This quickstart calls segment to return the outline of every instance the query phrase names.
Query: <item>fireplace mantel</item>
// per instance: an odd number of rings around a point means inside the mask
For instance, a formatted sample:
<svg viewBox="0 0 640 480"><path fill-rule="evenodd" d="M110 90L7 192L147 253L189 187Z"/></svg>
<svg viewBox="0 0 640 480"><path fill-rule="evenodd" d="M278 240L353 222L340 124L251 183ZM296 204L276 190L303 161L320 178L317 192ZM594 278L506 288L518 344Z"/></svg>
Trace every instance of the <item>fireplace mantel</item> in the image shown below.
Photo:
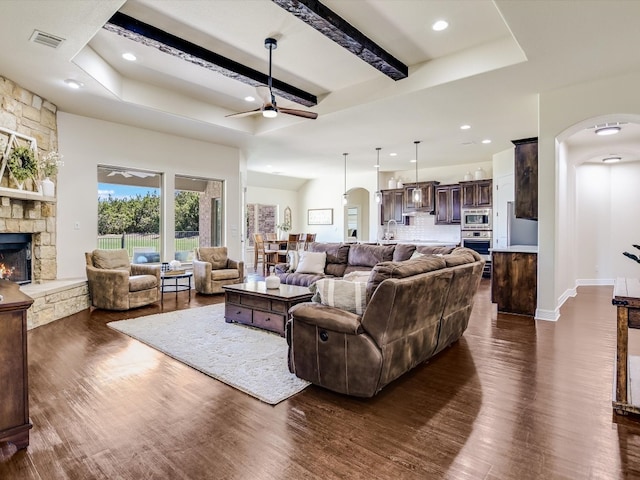
<svg viewBox="0 0 640 480"><path fill-rule="evenodd" d="M41 192L37 192L25 190L22 190L4 187L0 187L0 197L2 196L16 199L46 202L52 203L56 203L56 198L49 196L44 196Z"/></svg>

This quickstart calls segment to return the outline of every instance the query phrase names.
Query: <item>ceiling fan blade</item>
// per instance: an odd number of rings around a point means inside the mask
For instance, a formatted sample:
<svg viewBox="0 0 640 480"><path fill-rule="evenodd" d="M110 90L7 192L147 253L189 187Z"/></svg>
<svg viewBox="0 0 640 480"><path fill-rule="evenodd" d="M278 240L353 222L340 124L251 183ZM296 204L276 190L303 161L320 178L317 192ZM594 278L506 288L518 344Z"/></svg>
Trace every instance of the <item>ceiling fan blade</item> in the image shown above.
<svg viewBox="0 0 640 480"><path fill-rule="evenodd" d="M316 119L318 116L318 114L314 112L307 111L295 109L286 108L282 107L278 107L278 112L279 112L300 117L311 119Z"/></svg>
<svg viewBox="0 0 640 480"><path fill-rule="evenodd" d="M249 111L241 112L227 115L224 117L234 117L238 118L239 117L243 117L261 113L262 109L263 108L257 108L257 109Z"/></svg>

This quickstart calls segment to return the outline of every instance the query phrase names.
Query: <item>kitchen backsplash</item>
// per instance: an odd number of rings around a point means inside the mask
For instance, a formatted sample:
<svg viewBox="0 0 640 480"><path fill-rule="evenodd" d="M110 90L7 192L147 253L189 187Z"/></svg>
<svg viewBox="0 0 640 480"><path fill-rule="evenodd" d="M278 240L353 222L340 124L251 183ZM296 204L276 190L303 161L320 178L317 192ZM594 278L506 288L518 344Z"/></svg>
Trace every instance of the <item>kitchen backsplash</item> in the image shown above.
<svg viewBox="0 0 640 480"><path fill-rule="evenodd" d="M397 230L397 240L408 240L406 241L420 240L424 241L431 240L460 243L460 225L435 225L435 215L420 213L410 219L411 225L398 225Z"/></svg>

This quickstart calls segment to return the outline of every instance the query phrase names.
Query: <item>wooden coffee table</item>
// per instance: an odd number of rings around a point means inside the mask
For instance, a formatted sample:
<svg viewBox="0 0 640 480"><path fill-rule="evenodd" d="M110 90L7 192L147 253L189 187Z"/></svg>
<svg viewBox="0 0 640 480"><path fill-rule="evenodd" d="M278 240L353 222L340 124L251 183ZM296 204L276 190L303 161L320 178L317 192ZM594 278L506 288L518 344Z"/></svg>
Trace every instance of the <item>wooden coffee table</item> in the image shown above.
<svg viewBox="0 0 640 480"><path fill-rule="evenodd" d="M288 310L295 304L310 301L312 294L307 287L281 284L278 289L266 289L264 280L223 286L225 293L225 319L226 323L237 322L272 331L284 336L285 324L288 318Z"/></svg>

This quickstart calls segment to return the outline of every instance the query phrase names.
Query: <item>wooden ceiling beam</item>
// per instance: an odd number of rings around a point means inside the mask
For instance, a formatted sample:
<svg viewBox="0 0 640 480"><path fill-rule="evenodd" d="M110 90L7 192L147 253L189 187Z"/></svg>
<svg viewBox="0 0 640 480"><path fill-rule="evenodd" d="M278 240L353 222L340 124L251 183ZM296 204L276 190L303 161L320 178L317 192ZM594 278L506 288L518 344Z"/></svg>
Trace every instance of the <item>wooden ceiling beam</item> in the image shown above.
<svg viewBox="0 0 640 480"><path fill-rule="evenodd" d="M408 77L408 66L403 63L385 50L334 12L316 0L271 0L275 3L335 42L394 80L399 80Z"/></svg>
<svg viewBox="0 0 640 480"><path fill-rule="evenodd" d="M168 54L253 86L263 86L268 84L268 75L248 67L188 41L133 18L120 12L116 12L104 26L104 29L134 41L157 49ZM317 105L317 96L273 78L272 83L273 90L275 95L305 106L310 107Z"/></svg>

